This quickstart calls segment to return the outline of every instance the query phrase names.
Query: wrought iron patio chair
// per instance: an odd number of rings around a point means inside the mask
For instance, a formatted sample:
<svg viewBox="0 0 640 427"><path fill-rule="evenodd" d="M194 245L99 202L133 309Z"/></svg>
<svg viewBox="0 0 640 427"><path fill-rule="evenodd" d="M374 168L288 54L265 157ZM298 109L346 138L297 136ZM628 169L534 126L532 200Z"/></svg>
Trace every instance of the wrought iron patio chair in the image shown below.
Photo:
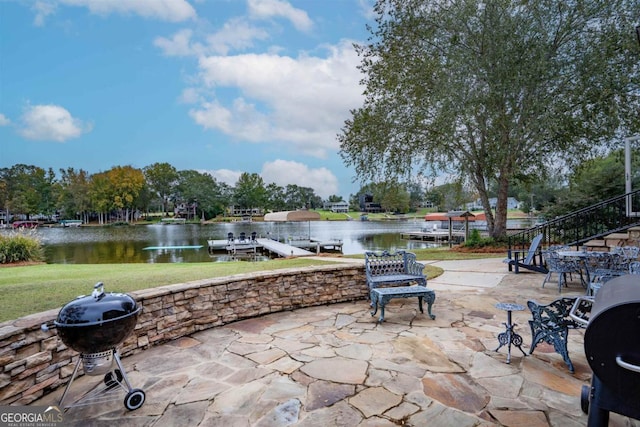
<svg viewBox="0 0 640 427"><path fill-rule="evenodd" d="M589 256L585 261L588 273L588 280L589 284L587 290L587 295L594 295L601 288L602 284L614 277L626 274L628 274L628 266L624 268L624 263L620 262L622 257L619 253L607 252L594 252L589 254Z"/></svg>
<svg viewBox="0 0 640 427"><path fill-rule="evenodd" d="M562 288L567 286L567 274L572 279L571 275L575 273L580 275L582 279L582 270L579 260L562 258L558 254L557 250L552 248L553 249L543 251L543 256L546 262L548 272L543 281L542 288L555 272L558 276L558 288L559 292L562 292Z"/></svg>
<svg viewBox="0 0 640 427"><path fill-rule="evenodd" d="M640 247L627 245L629 246L622 246L614 247L611 252L620 255L619 261L620 265L619 266L620 269L628 270L630 262L637 261L640 254Z"/></svg>
<svg viewBox="0 0 640 427"><path fill-rule="evenodd" d="M581 323L577 322L570 317L570 312L575 302L576 298L562 297L546 305L540 304L532 300L528 301L527 305L532 314L532 318L529 322L532 334L532 342L530 348L529 354L532 354L539 343L544 341L549 344L553 345L555 351L562 356L572 374L574 371L574 367L569 355L567 345L568 335L569 329L576 329L584 326Z"/></svg>

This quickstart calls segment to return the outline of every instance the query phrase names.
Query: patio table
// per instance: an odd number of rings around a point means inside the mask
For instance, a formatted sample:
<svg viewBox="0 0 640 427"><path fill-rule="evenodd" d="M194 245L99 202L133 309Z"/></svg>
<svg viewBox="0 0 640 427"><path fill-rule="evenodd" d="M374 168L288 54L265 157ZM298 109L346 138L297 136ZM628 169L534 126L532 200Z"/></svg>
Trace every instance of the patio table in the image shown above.
<svg viewBox="0 0 640 427"><path fill-rule="evenodd" d="M581 273L581 283L585 288L589 288L590 278L590 274L589 269L587 266L587 259L594 253L581 250L560 250L556 252L560 258L576 260L585 274L583 276Z"/></svg>

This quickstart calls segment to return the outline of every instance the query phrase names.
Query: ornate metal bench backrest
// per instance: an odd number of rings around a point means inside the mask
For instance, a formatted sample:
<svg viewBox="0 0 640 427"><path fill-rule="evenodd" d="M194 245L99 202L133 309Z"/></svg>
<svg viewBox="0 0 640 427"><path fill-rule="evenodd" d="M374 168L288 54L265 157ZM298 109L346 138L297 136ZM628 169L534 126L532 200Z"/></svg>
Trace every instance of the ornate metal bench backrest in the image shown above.
<svg viewBox="0 0 640 427"><path fill-rule="evenodd" d="M380 253L368 252L365 255L367 273L373 276L404 274L412 273L407 268L409 264L415 263L416 258L414 254L403 251L398 251L394 253L389 253L387 250Z"/></svg>

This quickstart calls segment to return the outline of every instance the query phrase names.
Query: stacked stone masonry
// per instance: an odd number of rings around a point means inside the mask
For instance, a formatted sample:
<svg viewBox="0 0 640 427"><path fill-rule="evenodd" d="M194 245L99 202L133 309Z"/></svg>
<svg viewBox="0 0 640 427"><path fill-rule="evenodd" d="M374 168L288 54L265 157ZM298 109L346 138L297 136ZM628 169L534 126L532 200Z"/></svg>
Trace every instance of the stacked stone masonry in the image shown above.
<svg viewBox="0 0 640 427"><path fill-rule="evenodd" d="M197 281L144 290L130 293L142 308L135 330L118 348L122 357L138 353L148 348L203 330L236 321L285 310L364 299L368 294L363 267L338 265L321 266L238 275ZM41 324L54 322L60 309L56 309L0 324L0 405L25 405L66 384L69 380L79 354L66 347L58 337L54 329L48 332L41 330Z"/></svg>

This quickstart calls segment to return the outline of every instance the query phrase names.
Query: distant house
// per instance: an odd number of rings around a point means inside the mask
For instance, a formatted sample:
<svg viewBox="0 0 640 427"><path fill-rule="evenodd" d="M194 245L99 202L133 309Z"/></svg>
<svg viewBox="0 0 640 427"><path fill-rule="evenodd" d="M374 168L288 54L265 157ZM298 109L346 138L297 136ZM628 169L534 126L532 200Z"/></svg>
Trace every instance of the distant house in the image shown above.
<svg viewBox="0 0 640 427"><path fill-rule="evenodd" d="M195 218L197 203L187 203L183 202L181 203L177 203L174 208L174 218Z"/></svg>
<svg viewBox="0 0 640 427"><path fill-rule="evenodd" d="M359 203L361 212L372 213L378 213L383 211L381 205L378 203L373 202L373 195L365 193L359 196Z"/></svg>
<svg viewBox="0 0 640 427"><path fill-rule="evenodd" d="M245 217L260 216L264 215L263 209L259 208L244 208L236 206L229 206L229 212L230 216L238 216Z"/></svg>
<svg viewBox="0 0 640 427"><path fill-rule="evenodd" d="M327 209L335 213L347 213L349 210L349 205L347 202L341 201L340 202L336 202L328 203L329 204L325 206L325 209Z"/></svg>
<svg viewBox="0 0 640 427"><path fill-rule="evenodd" d="M513 197L507 197L507 209L520 209L522 203ZM481 201L478 198L476 201L466 204L466 209L471 210L482 210L483 208ZM497 198L489 198L489 202L491 209L495 209L497 202Z"/></svg>

